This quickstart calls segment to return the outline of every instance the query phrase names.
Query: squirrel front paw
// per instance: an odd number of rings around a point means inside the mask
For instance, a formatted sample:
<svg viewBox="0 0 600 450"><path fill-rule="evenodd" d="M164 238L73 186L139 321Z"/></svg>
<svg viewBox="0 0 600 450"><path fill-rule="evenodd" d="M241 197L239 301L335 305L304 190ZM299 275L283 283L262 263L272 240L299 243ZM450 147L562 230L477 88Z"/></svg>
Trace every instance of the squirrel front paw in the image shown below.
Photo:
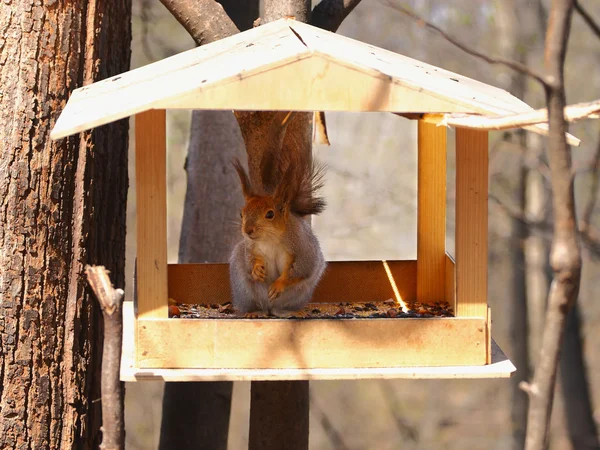
<svg viewBox="0 0 600 450"><path fill-rule="evenodd" d="M282 293L283 293L287 285L287 283L283 280L279 278L279 279L275 280L271 286L269 287L268 296L270 300L274 300L276 298Z"/></svg>
<svg viewBox="0 0 600 450"><path fill-rule="evenodd" d="M266 269L265 268L264 264L258 262L254 264L253 269L251 275L253 279L254 280L258 282L265 282L267 277Z"/></svg>

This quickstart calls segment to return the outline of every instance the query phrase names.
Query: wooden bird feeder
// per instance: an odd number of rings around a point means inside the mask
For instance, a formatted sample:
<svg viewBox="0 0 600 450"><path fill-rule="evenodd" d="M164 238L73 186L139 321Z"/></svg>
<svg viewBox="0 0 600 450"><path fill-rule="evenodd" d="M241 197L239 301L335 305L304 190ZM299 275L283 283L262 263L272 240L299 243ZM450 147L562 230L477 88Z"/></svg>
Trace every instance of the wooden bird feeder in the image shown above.
<svg viewBox="0 0 600 450"><path fill-rule="evenodd" d="M490 338L491 317L487 302L488 212L488 132L462 128L456 129L456 255L450 257L445 248L446 198L446 129L433 123L447 113L509 114L532 111L529 106L502 90L401 55L285 18L219 41L75 90L51 133L54 140L135 114L137 211L137 312L126 308L122 376L123 380L162 379L169 381L210 380L348 379L394 377L429 378L508 377L515 369ZM447 300L455 311L455 317L446 318L298 320L282 319L177 319L168 317L168 297L183 303L224 303L230 300L227 264L167 264L166 150L166 109L183 109L334 111L387 111L418 119L418 258L414 261L332 262L314 296L313 302L366 302L398 297L428 304Z"/></svg>

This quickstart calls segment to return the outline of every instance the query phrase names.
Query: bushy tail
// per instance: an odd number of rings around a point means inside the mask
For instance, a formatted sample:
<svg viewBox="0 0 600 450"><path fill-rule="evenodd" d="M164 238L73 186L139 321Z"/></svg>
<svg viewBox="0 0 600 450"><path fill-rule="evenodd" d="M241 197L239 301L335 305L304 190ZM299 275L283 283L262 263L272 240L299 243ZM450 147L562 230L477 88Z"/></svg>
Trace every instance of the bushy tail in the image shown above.
<svg viewBox="0 0 600 450"><path fill-rule="evenodd" d="M261 169L261 190L283 200L290 205L290 211L301 217L320 213L324 211L326 203L323 197L317 195L319 190L323 187L326 168L323 164L312 162L309 154L300 151L295 147L286 151L282 148L288 125L295 118L295 113L282 111L275 114L269 128L267 141L270 147L262 154Z"/></svg>
<svg viewBox="0 0 600 450"><path fill-rule="evenodd" d="M323 197L317 195L324 185L324 178L326 170L326 166L321 163L314 162L307 163L303 169L297 172L296 192L291 202L291 211L300 216L313 215L317 215L324 211L327 203Z"/></svg>

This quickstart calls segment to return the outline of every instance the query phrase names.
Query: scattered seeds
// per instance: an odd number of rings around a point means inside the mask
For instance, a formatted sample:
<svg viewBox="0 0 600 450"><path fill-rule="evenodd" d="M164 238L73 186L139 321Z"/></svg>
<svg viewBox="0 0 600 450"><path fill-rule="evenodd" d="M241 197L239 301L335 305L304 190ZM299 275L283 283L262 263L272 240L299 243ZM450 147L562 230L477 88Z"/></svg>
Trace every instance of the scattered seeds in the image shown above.
<svg viewBox="0 0 600 450"><path fill-rule="evenodd" d="M431 305L423 304L417 302L409 303L410 310L406 312L401 311L397 304L392 298L381 302L353 303L347 302L325 303L311 303L303 310L294 313L288 318L293 320L314 319L334 319L332 320L375 318L392 318L396 319L407 318L419 318L452 317L453 313L448 302L438 302ZM187 318L214 319L241 317L229 301L222 304L169 304L169 316ZM267 316L261 313L255 316L259 319L282 319L277 317Z"/></svg>

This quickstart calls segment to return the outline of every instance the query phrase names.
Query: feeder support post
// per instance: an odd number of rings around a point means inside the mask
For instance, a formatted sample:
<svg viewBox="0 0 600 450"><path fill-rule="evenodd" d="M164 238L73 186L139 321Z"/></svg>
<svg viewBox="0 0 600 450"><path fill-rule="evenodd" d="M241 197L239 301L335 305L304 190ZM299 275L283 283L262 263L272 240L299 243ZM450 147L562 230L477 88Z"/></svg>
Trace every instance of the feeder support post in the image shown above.
<svg viewBox="0 0 600 450"><path fill-rule="evenodd" d="M166 111L162 109L146 111L135 116L136 203L137 223L137 318L168 318L167 241L166 165Z"/></svg>
<svg viewBox="0 0 600 450"><path fill-rule="evenodd" d="M456 251L456 317L488 317L487 301L488 237L488 132L463 128L456 128L456 235L455 239Z"/></svg>
<svg viewBox="0 0 600 450"><path fill-rule="evenodd" d="M443 301L446 296L445 274L446 270L445 240L446 216L446 129L419 119L418 126L418 193L417 252L417 301L427 304Z"/></svg>

